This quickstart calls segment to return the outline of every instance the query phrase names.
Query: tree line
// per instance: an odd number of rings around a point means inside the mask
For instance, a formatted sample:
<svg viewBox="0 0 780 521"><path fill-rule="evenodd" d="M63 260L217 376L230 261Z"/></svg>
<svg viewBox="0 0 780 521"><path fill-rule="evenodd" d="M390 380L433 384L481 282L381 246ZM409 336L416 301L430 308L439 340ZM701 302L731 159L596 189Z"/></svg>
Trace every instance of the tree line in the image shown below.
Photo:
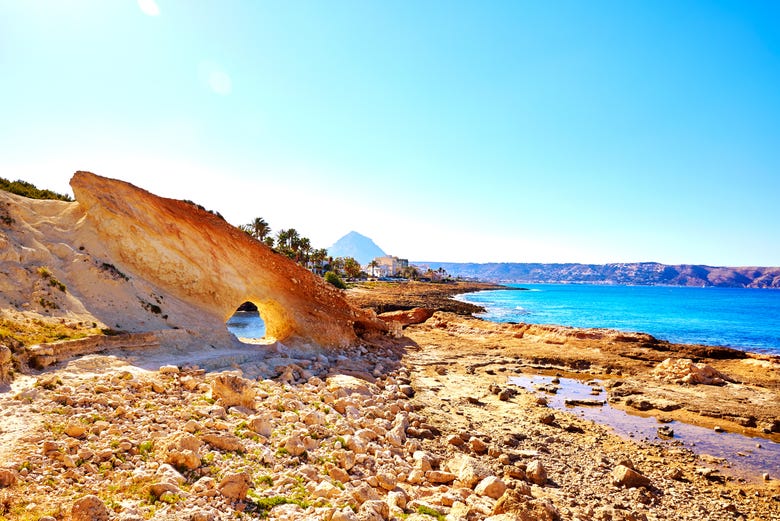
<svg viewBox="0 0 780 521"><path fill-rule="evenodd" d="M252 222L238 226L242 231L271 248L278 253L284 255L317 274L323 276L330 282L339 287L344 286L341 277L354 278L361 277L362 269L359 262L351 257L330 257L326 248L314 248L309 238L303 236L294 228L280 229L274 235L270 226L266 220L261 217L256 217Z"/></svg>

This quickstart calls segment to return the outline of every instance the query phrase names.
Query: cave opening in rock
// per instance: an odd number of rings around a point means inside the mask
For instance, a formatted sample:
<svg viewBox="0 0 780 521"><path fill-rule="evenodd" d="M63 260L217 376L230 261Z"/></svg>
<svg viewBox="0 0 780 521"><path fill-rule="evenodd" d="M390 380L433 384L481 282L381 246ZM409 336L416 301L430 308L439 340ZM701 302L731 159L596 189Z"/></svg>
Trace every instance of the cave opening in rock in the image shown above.
<svg viewBox="0 0 780 521"><path fill-rule="evenodd" d="M231 317L227 320L226 324L228 331L237 337L241 342L251 344L265 343L270 340L266 335L266 326L265 322L260 314L258 307L252 302L245 302L239 306Z"/></svg>

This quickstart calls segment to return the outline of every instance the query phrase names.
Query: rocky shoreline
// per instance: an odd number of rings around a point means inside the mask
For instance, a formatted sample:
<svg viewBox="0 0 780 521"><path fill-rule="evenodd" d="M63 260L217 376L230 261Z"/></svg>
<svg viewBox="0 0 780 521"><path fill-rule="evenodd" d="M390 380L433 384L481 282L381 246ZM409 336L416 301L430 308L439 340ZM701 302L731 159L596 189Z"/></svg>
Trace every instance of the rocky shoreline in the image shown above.
<svg viewBox="0 0 780 521"><path fill-rule="evenodd" d="M150 371L124 352L108 352L57 363L43 372L17 378L11 390L0 394L0 520L145 520L312 519L328 521L447 520L765 520L780 516L780 490L776 476L754 482L737 479L717 470L719 462L698 456L687 450L620 438L607 429L566 412L551 410L543 396L505 384L507 371L525 370L604 375L628 385L646 378L656 386L685 387L652 379L653 356L669 356L669 351L644 347L640 337L621 338L602 331L578 331L493 324L454 313L433 310L429 319L349 349L333 350L276 348L226 370L197 367L192 354L182 353ZM739 359L711 359L722 373L748 359L770 363L761 385L748 388L777 393L774 361L747 357ZM727 386L689 386L696 391L730 390ZM765 425L766 417L756 417L756 426Z"/></svg>
<svg viewBox="0 0 780 521"><path fill-rule="evenodd" d="M654 410L664 412L667 417L709 427L721 424L729 430L752 436L761 436L780 443L780 357L746 352L726 347L678 344L662 341L643 333L627 333L605 329L586 329L552 325L498 324L474 318L467 313L451 313L448 307L453 295L499 287L491 284L463 283L448 285L417 283L375 284L369 289L358 287L347 293L352 303L381 312L388 299L393 299L396 309L409 309L424 301L430 303L438 313L431 321L409 327L404 331L408 337L428 349L440 350L443 357L499 367L515 367L519 370L585 379L598 378L610 382L610 400L614 406L635 412ZM717 385L680 385L685 377L703 370L698 367L706 367L729 381L713 380Z"/></svg>

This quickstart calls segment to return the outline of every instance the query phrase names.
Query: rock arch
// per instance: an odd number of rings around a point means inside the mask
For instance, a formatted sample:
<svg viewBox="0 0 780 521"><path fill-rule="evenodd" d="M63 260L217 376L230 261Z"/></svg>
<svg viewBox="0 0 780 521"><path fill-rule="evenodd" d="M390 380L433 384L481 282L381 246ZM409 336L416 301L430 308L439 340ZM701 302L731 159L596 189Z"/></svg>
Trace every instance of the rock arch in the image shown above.
<svg viewBox="0 0 780 521"><path fill-rule="evenodd" d="M87 223L103 243L115 262L127 270L200 310L204 315L203 324L225 323L235 310L237 302L249 301L257 305L266 324L268 335L285 342L297 341L325 346L344 346L356 342L357 332L368 333L383 330L387 327L370 312L350 306L341 292L310 272L229 224L220 217L187 202L159 197L128 183L103 177L87 172L76 172L70 183L79 206L83 209ZM197 328L199 324L187 324L187 328Z"/></svg>

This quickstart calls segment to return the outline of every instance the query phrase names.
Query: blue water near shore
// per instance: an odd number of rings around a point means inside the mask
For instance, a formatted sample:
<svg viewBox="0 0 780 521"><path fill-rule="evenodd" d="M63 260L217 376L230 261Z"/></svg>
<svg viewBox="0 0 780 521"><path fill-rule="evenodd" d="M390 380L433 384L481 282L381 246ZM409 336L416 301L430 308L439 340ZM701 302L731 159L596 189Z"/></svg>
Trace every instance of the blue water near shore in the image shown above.
<svg viewBox="0 0 780 521"><path fill-rule="evenodd" d="M617 329L623 331L648 333L660 339L680 343L728 346L748 351L769 353L780 355L780 291L763 289L679 287L661 286L623 286L576 284L512 284L507 287L527 288L527 291L507 290L496 290L460 295L458 299L483 306L487 311L480 317L497 322L517 322Z"/></svg>
<svg viewBox="0 0 780 521"><path fill-rule="evenodd" d="M264 337L266 332L265 324L257 311L236 311L226 323L227 329L237 337L242 338L259 339Z"/></svg>

